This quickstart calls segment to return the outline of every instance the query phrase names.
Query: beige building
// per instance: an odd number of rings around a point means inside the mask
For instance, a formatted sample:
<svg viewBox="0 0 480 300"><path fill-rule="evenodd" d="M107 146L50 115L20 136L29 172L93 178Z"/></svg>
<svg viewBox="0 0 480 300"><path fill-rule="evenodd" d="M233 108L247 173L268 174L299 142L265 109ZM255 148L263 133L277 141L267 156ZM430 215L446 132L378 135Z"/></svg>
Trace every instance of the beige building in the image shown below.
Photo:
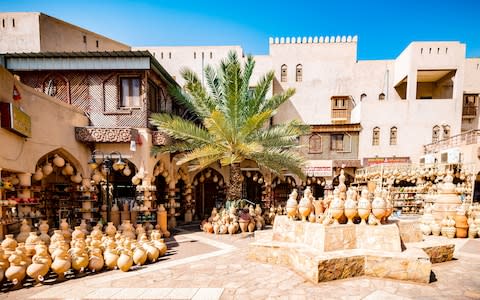
<svg viewBox="0 0 480 300"><path fill-rule="evenodd" d="M130 50L130 46L126 45L85 29L41 13L19 12L0 12L0 53L42 52L73 51L111 51Z"/></svg>

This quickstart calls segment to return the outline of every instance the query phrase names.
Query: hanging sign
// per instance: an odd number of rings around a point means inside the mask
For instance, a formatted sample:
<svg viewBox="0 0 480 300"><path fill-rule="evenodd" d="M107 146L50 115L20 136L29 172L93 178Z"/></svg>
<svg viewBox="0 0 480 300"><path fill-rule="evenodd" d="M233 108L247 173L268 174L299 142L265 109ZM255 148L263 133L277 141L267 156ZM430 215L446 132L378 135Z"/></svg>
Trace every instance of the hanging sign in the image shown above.
<svg viewBox="0 0 480 300"><path fill-rule="evenodd" d="M314 177L331 177L333 173L333 161L331 160L308 160L305 166L304 171L307 176Z"/></svg>
<svg viewBox="0 0 480 300"><path fill-rule="evenodd" d="M26 137L31 137L31 119L29 115L24 112L19 108L10 103L1 102L0 105L0 109L2 117L1 120L1 127L11 131L21 136Z"/></svg>

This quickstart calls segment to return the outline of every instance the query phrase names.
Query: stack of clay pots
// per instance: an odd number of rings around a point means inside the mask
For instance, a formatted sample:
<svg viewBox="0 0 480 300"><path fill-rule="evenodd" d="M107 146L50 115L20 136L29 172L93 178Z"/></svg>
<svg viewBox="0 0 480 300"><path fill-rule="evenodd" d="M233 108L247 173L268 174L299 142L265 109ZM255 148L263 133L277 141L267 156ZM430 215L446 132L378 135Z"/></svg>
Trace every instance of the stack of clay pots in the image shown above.
<svg viewBox="0 0 480 300"><path fill-rule="evenodd" d="M256 229L257 230L263 229L266 223L265 218L262 214L262 210L258 204L255 208L251 205L242 209L238 209L233 205L227 210L222 208L219 212L215 207L212 211L211 215L208 219L203 221L200 228L207 233L224 234L234 234L238 232L252 232Z"/></svg>

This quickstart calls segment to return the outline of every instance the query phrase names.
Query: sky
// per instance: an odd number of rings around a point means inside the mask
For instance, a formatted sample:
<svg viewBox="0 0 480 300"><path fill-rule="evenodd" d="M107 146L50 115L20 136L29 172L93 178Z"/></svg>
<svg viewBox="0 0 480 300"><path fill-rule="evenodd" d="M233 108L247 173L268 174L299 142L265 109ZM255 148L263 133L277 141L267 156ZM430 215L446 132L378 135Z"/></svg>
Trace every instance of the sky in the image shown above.
<svg viewBox="0 0 480 300"><path fill-rule="evenodd" d="M268 54L268 37L278 37L358 35L358 60L383 59L395 59L411 41L458 41L467 44L467 57L480 57L480 0L402 0L398 1L384 0L367 1L355 0L332 0L328 1L314 0L241 1L177 0L139 0L135 1L109 0L98 1L90 0L77 1L55 0L0 0L0 12L33 11L44 13L132 46L241 45L246 53L255 55Z"/></svg>

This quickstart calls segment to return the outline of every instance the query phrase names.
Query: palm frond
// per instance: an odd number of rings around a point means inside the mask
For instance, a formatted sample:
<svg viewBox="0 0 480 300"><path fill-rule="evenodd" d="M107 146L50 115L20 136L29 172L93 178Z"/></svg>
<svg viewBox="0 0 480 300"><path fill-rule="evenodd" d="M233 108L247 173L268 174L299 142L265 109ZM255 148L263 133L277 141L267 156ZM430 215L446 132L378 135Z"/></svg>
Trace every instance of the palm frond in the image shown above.
<svg viewBox="0 0 480 300"><path fill-rule="evenodd" d="M285 102L291 97L295 94L295 89L289 88L284 93L276 95L268 99L267 99L260 104L258 111L270 110L274 110L278 109L279 106Z"/></svg>
<svg viewBox="0 0 480 300"><path fill-rule="evenodd" d="M218 160L219 160L224 152L224 150L218 148L213 145L205 145L205 146L198 148L195 149L187 153L186 153L177 161L177 165L182 165L189 162L202 159L211 157L215 157L217 161Z"/></svg>
<svg viewBox="0 0 480 300"><path fill-rule="evenodd" d="M258 153L254 153L251 157L253 160L254 158L258 165L266 168L277 174L281 174L283 170L287 169L288 170L303 179L305 176L302 169L304 165L304 158L298 153L293 151L283 150L277 151L266 151Z"/></svg>
<svg viewBox="0 0 480 300"><path fill-rule="evenodd" d="M223 94L222 85L221 87L220 81L217 75L217 73L213 67L209 65L208 64L204 71L207 84L210 90L210 92L217 103L218 102L222 100Z"/></svg>
<svg viewBox="0 0 480 300"><path fill-rule="evenodd" d="M156 126L162 131L171 137L176 139L185 141L189 143L200 145L209 144L213 142L212 136L209 133L209 132L193 123L192 121L186 120L178 116L162 113L158 114L152 114L150 121L152 124Z"/></svg>
<svg viewBox="0 0 480 300"><path fill-rule="evenodd" d="M252 115L245 121L243 125L238 132L239 139L241 140L245 139L250 135L255 132L258 132L261 127L267 122L272 115L272 111L266 111Z"/></svg>
<svg viewBox="0 0 480 300"><path fill-rule="evenodd" d="M209 118L204 119L204 125L211 134L215 140L219 143L223 141L227 142L232 142L235 129L232 128L226 119L224 114L218 111L214 111Z"/></svg>

